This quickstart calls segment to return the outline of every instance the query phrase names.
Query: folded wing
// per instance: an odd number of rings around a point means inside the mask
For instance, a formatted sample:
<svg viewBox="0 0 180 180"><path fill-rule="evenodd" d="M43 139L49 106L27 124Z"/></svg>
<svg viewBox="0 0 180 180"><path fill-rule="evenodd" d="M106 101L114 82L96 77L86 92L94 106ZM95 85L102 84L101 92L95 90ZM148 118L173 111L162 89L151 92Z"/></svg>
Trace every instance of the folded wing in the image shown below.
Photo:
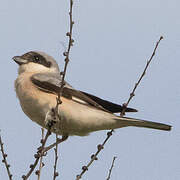
<svg viewBox="0 0 180 180"><path fill-rule="evenodd" d="M122 111L122 106L108 101L95 96L85 92L76 90L72 86L65 82L64 88L63 89L62 96L63 96L79 103L83 104L105 111L113 113L117 113ZM43 91L50 93L58 94L62 81L59 74L51 73L38 73L40 74L36 74L31 77L31 80L37 88ZM137 110L136 109L128 108L127 107L126 112L137 112Z"/></svg>

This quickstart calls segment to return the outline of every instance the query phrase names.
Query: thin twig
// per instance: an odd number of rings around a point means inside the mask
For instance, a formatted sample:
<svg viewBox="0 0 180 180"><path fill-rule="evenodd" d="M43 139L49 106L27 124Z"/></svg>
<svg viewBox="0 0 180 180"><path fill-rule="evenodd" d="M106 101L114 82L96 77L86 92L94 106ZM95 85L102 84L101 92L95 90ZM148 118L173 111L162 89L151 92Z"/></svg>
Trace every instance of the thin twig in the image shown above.
<svg viewBox="0 0 180 180"><path fill-rule="evenodd" d="M45 154L43 151L43 150L48 138L51 134L50 130L51 128L50 126L46 134L44 139L41 140L41 144L42 144L38 149L38 151L34 156L36 160L35 160L34 164L32 164L30 165L30 169L27 174L22 176L22 178L23 180L27 180L30 176L34 170L38 163L41 156L44 156ZM37 176L39 172L40 171L36 171Z"/></svg>
<svg viewBox="0 0 180 180"><path fill-rule="evenodd" d="M67 50L62 54L65 56L65 64L63 72L61 72L62 78L62 80L60 88L57 99L56 111L57 113L58 107L62 102L60 98L61 95L63 91L63 88L65 84L65 77L67 69L67 66L70 60L69 58L71 47L73 46L74 40L72 38L72 31L74 23L73 18L72 20L73 6L73 0L70 0L70 6L69 15L69 19L70 23L69 32L66 33L66 36L70 37L69 38Z"/></svg>
<svg viewBox="0 0 180 180"><path fill-rule="evenodd" d="M111 175L113 167L114 167L114 165L115 159L118 157L113 157L113 161L112 162L110 170L109 168L109 173L107 179L108 180L110 180Z"/></svg>
<svg viewBox="0 0 180 180"><path fill-rule="evenodd" d="M55 109L55 116L58 117L59 121L61 122L61 119L58 113L58 108L61 103L62 103L61 98L61 94L62 94L65 83L65 77L67 69L67 66L70 60L69 55L70 57L70 52L72 45L73 47L74 40L72 38L72 31L74 23L72 16L73 10L73 0L70 0L70 6L69 15L69 19L70 23L69 32L66 33L66 36L70 37L69 38L67 50L62 54L65 56L65 60L63 61L65 61L64 70L59 74L62 75L62 80L60 85L59 94L58 92L58 97L56 98L57 102ZM56 141L56 145L59 144L58 139L57 137ZM68 138L62 138L63 141L60 141L60 143L62 142ZM59 123L61 124L63 123Z"/></svg>
<svg viewBox="0 0 180 180"><path fill-rule="evenodd" d="M56 144L56 147L54 149L55 153L55 157L54 168L53 180L57 179L56 178L59 174L56 170L57 166L58 154L58 144ZM56 141L57 143L58 136L56 133Z"/></svg>
<svg viewBox="0 0 180 180"><path fill-rule="evenodd" d="M41 171L44 165L44 163L43 163L43 156L40 157L40 164L39 164L39 169L37 175L38 175L38 178L37 179L40 180L40 176L41 176ZM41 131L42 131L42 141L44 139L44 128L41 128ZM37 171L36 171L37 172Z"/></svg>
<svg viewBox="0 0 180 180"><path fill-rule="evenodd" d="M65 63L63 72L60 73L61 76L62 74L62 80L60 85L60 89L58 95L57 99L56 97L57 103L55 109L55 115L59 120L62 127L63 122L62 124L61 119L58 112L58 108L61 103L62 103L61 98L61 94L62 94L65 83L65 77L67 69L67 66L70 60L69 58L70 54L71 47L73 46L74 40L72 38L72 31L74 23L73 18L72 20L73 4L73 0L70 0L70 4L69 17L70 26L69 28L69 32L66 33L66 36L70 37L69 38L67 50L62 54L65 56ZM55 159L54 170L53 179L55 180L58 175L59 175L57 171L56 173L56 169L58 157L57 152L58 148L58 144L62 142L67 139L68 136L64 135L63 134L62 139L58 139L57 134L56 136L56 140L55 147L56 145L55 152ZM46 150L48 149L49 150L47 147Z"/></svg>
<svg viewBox="0 0 180 180"><path fill-rule="evenodd" d="M42 153L45 153L54 147L58 144L62 143L63 142L68 139L68 135L63 135L62 138L57 138L56 142L46 147L42 150Z"/></svg>
<svg viewBox="0 0 180 180"><path fill-rule="evenodd" d="M112 130L108 132L107 131L107 136L103 143L98 145L97 148L97 149L96 153L91 155L91 159L89 163L85 166L82 167L82 172L78 175L76 176L76 180L77 180L81 179L82 175L86 172L91 164L96 160L98 160L97 157L97 156L104 147L104 146L108 140L112 135L113 130Z"/></svg>
<svg viewBox="0 0 180 180"><path fill-rule="evenodd" d="M125 111L129 103L133 96L135 96L135 91L137 87L140 83L142 79L145 74L148 67L154 56L156 52L156 48L157 49L160 42L163 38L162 36L161 36L157 43L149 60L148 60L144 70L138 81L135 85L135 88L134 86L132 93L131 91L130 96L127 102L123 105L123 109L120 115L120 117L123 117L125 113ZM114 130L112 129L111 131L107 132L107 136L103 143L99 145L98 144L98 149L96 153L91 156L91 160L90 161L87 165L82 167L82 172L78 175L76 176L76 180L77 180L81 179L82 175L87 171L89 167L93 162L95 160L97 160L97 156L101 151L104 147L105 144L112 135L112 134Z"/></svg>
<svg viewBox="0 0 180 180"><path fill-rule="evenodd" d="M158 40L151 56L149 60L148 60L144 70L139 79L135 85L131 93L130 92L130 96L127 102L123 104L123 108L121 112L120 117L123 117L125 115L125 111L128 105L131 100L135 95L135 92L143 77L145 76L146 72L147 69L152 60L155 55L156 51L161 40L163 40L163 36L161 36L159 40Z"/></svg>
<svg viewBox="0 0 180 180"><path fill-rule="evenodd" d="M3 145L4 145L1 138L1 134L0 137L0 141L1 151L3 159L2 161L5 165L9 179L10 180L12 180L12 174L10 172L10 164L8 164L7 159L7 155L4 151L4 149Z"/></svg>

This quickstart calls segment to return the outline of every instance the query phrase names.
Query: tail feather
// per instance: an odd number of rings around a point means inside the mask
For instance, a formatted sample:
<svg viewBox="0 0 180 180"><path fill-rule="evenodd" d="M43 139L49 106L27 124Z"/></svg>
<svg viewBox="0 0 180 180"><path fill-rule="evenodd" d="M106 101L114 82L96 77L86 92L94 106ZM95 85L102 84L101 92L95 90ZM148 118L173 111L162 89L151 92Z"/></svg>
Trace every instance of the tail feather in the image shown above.
<svg viewBox="0 0 180 180"><path fill-rule="evenodd" d="M131 118L124 117L123 120L127 123L128 121L128 125L131 126L141 127L155 129L167 131L170 131L172 126L166 124L154 122L150 121L142 120Z"/></svg>

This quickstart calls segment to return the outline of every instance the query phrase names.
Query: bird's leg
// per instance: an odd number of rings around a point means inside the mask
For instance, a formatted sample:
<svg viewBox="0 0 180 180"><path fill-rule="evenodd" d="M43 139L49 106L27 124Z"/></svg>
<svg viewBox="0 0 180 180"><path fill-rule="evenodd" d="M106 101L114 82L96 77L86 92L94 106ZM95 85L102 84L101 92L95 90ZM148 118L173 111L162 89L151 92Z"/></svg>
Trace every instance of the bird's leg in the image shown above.
<svg viewBox="0 0 180 180"><path fill-rule="evenodd" d="M57 110L56 108L52 108L51 110L47 112L45 119L45 125L47 128L52 130L56 132L56 127L54 127L54 123L55 124L59 121L61 120L59 116L58 115ZM67 140L68 136L68 134L64 134L61 139L59 138L58 137L56 142L52 144L47 147L44 147L42 151L41 149L41 153L44 153L51 149L58 144L62 143L63 141ZM40 149L37 150L40 151Z"/></svg>
<svg viewBox="0 0 180 180"><path fill-rule="evenodd" d="M51 109L51 110L47 112L45 119L45 126L49 128L50 128L58 121L58 117L57 116L54 108Z"/></svg>
<svg viewBox="0 0 180 180"><path fill-rule="evenodd" d="M59 137L56 142L46 147L43 147L45 148L41 151L44 153L48 151L58 144L59 144L68 139L68 135L63 135L61 139Z"/></svg>

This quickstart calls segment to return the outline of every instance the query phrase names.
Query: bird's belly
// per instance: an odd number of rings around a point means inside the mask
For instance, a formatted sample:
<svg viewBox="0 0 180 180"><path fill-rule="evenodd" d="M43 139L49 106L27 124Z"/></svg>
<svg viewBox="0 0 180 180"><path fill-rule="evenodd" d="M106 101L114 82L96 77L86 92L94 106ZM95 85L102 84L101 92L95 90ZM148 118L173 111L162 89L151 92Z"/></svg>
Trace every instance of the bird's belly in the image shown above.
<svg viewBox="0 0 180 180"><path fill-rule="evenodd" d="M74 101L63 98L63 102L60 106L60 111L59 113L62 118L63 121L64 119L64 130L71 135L79 135L81 136L86 135L91 132L101 130L107 129L111 129L112 127L116 122L114 119L115 116L112 114L96 109L86 105L75 102Z"/></svg>

